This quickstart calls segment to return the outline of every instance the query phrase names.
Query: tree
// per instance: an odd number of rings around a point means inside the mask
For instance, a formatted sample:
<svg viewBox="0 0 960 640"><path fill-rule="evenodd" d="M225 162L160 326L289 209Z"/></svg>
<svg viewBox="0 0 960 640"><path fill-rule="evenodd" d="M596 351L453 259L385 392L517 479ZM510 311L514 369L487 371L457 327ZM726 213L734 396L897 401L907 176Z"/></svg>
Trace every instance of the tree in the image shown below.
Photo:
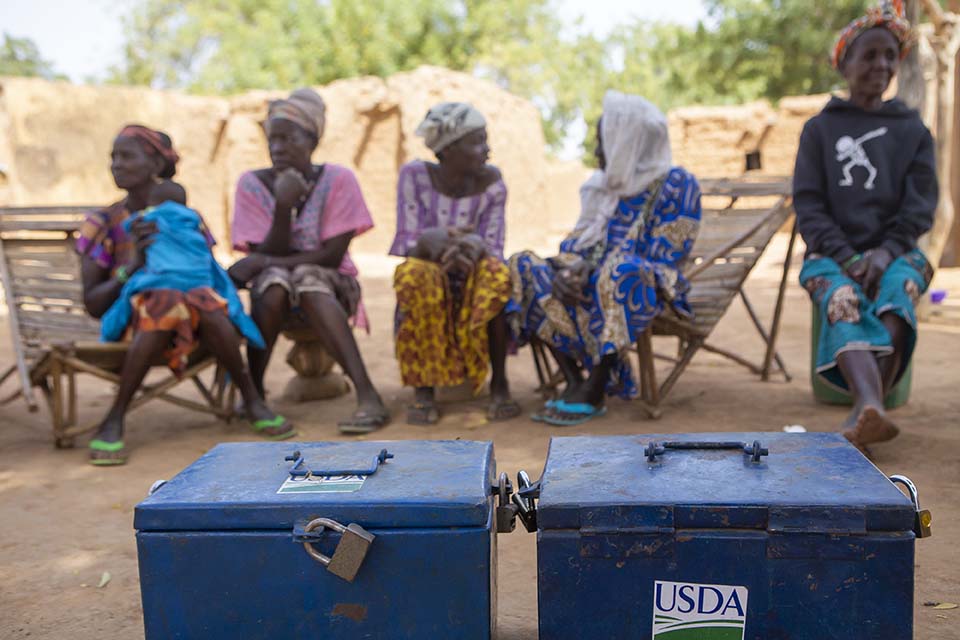
<svg viewBox="0 0 960 640"><path fill-rule="evenodd" d="M226 94L250 89L326 83L339 78L361 75L385 76L424 64L434 64L492 79L504 88L532 100L543 112L545 137L554 148L562 143L570 126L584 119L589 123L587 149L592 148L593 128L607 87L646 95L664 109L686 104L721 104L829 91L843 82L830 65L829 56L837 32L874 0L704 0L709 16L694 27L638 21L623 25L603 40L571 31L560 19L551 0L221 0L141 0L124 24L127 37L124 64L114 72L114 81Z"/></svg>
<svg viewBox="0 0 960 640"><path fill-rule="evenodd" d="M199 0L142 0L124 22L127 35L123 65L113 70L111 81L227 94L249 89L326 83L339 78L361 75L385 76L429 63L488 77L507 89L534 100L544 113L546 138L558 145L566 125L580 117L580 108L595 93L589 79L602 71L603 44L590 37L561 38L563 26L548 0L324 0L227 0L215 3Z"/></svg>
<svg viewBox="0 0 960 640"><path fill-rule="evenodd" d="M48 79L65 79L64 75L56 72L53 68L52 64L42 58L38 48L34 42L27 38L16 38L4 32L3 42L0 46L0 75L42 77Z"/></svg>
<svg viewBox="0 0 960 640"><path fill-rule="evenodd" d="M851 20L863 12L864 0L706 0L708 18L693 28L661 29L655 49L659 52L653 61L666 70L664 90L688 103L736 103L761 98L775 100L788 95L801 95L828 91L839 83L839 77L830 65L829 56L837 33ZM635 25L634 30L644 31L646 25Z"/></svg>

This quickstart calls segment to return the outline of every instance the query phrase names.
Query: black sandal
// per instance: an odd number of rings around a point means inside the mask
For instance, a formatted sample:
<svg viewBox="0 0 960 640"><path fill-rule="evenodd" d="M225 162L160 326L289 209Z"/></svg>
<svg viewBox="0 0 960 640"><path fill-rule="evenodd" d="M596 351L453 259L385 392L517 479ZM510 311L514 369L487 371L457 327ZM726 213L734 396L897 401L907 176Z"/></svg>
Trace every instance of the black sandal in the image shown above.
<svg viewBox="0 0 960 640"><path fill-rule="evenodd" d="M412 425L425 426L429 426L435 424L439 421L440 417L439 411L435 403L431 402L415 402L407 408L407 423Z"/></svg>

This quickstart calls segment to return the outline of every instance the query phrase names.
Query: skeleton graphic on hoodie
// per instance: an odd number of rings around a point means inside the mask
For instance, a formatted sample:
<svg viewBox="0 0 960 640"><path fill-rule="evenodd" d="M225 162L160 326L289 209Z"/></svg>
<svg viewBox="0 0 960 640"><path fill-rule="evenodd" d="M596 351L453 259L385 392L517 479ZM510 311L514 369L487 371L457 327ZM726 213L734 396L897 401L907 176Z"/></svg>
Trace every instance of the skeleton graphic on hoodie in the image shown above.
<svg viewBox="0 0 960 640"><path fill-rule="evenodd" d="M865 189L872 190L878 173L863 146L868 141L886 134L888 130L886 127L881 127L855 139L847 135L842 136L836 141L837 161L846 163L842 168L844 177L838 184L842 187L848 187L853 186L853 178L851 170L856 167L863 167L868 171L869 175L864 185Z"/></svg>

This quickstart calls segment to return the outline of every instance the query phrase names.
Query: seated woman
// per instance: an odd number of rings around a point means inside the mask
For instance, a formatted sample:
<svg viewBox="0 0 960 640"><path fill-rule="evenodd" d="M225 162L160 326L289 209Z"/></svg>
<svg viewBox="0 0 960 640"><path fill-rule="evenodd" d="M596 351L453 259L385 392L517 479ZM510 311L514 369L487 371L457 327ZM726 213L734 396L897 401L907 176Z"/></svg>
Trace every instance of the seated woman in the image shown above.
<svg viewBox="0 0 960 640"><path fill-rule="evenodd" d="M822 323L815 369L827 382L851 392L855 407L843 425L844 435L865 452L867 445L892 439L899 430L884 412L883 398L904 372L910 360L916 339L915 302L927 287L934 271L917 247L917 238L931 228L938 199L933 140L917 113L896 99L884 102L883 96L912 42L911 27L894 5L887 3L850 24L840 35L832 61L847 82L850 99L832 98L822 112L806 123L801 136L794 177L794 204L807 252L800 279L819 311Z"/></svg>
<svg viewBox="0 0 960 640"><path fill-rule="evenodd" d="M314 165L311 158L323 133L326 109L322 98L310 89L298 89L285 100L271 102L264 126L273 167L243 173L238 182L231 236L236 249L250 254L230 267L229 274L239 286L251 287L252 313L267 346L264 350L248 344L248 356L255 386L263 395L265 371L278 334L286 326L305 326L324 340L324 346L354 383L359 407L352 416L337 423L343 433L368 433L386 424L390 416L369 378L350 325L368 329L355 266L347 252L351 240L374 226L357 181L350 169L330 163Z"/></svg>
<svg viewBox="0 0 960 640"><path fill-rule="evenodd" d="M190 355L200 343L221 361L238 384L254 429L272 439L294 436L293 427L267 407L254 385L239 353L239 336L227 313L227 301L210 287L198 287L187 291L157 288L132 295L130 299L133 338L123 364L117 397L90 445L90 461L96 465L122 464L127 460L123 439L125 412L151 364L162 354L174 371L182 371ZM97 319L103 317L119 298L129 279L146 265L145 255L158 230L155 222L138 219L128 226L124 224L131 214L147 207L149 194L159 179L169 179L175 174L178 157L167 135L138 125L123 127L114 142L111 157L111 169L116 186L128 193L124 199L104 209L91 213L80 229L76 247L81 259L84 303L88 312ZM207 245L215 242L203 227Z"/></svg>
<svg viewBox="0 0 960 640"><path fill-rule="evenodd" d="M689 287L680 270L692 247L701 217L699 184L691 174L672 164L666 117L652 104L642 98L608 90L604 98L602 116L597 127L597 158L600 167L581 188L581 215L572 233L560 245L560 255L546 260L529 251L510 257L514 301L521 311L511 318L522 341L537 338L547 345L559 361L567 386L559 400L549 402L536 418L557 426L576 425L603 414L605 394L633 397L638 391L627 350L660 312L669 307L683 317L692 315L685 296Z"/></svg>
<svg viewBox="0 0 960 640"><path fill-rule="evenodd" d="M507 188L497 168L487 163L489 153L485 118L467 103L442 103L431 109L417 131L437 157L438 163L414 161L403 166L399 175L397 232L389 254L407 257L395 272L394 285L397 297L396 348L403 384L415 387L415 400L408 410L409 424L434 424L440 419L434 396L434 387L458 385L469 380L475 394L481 391L492 362L491 397L488 419L508 420L521 412L511 397L505 371L507 332L504 309L509 297L509 272L503 261Z"/></svg>

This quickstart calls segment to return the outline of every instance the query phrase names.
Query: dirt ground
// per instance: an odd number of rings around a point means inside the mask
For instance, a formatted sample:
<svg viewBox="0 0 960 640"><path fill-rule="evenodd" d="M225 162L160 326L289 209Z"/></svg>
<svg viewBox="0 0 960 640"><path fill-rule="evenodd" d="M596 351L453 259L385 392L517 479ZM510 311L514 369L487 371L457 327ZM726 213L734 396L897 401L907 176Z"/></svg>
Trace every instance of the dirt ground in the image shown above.
<svg viewBox="0 0 960 640"><path fill-rule="evenodd" d="M0 638L142 639L143 635L135 542L132 526L133 508L155 480L172 476L218 442L256 440L242 422L227 424L158 402L130 414L128 425L129 464L123 468L98 469L85 464L86 449L54 450L46 412L30 413L20 401L2 408L0 435ZM372 335L358 338L373 378L393 411L394 421L374 439L493 439L499 468L513 474L521 468L538 478L551 435L666 433L702 431L780 431L784 425L801 424L811 431L833 431L844 416L844 409L815 404L809 385L809 303L792 273L779 349L795 379L762 382L744 369L718 357L701 352L670 395L660 421L645 420L628 402L612 401L609 415L585 426L563 430L536 424L525 416L506 423L485 424L483 399L444 406L444 419L433 428L407 426L402 416L410 392L401 388L390 335L393 304L386 264L367 271L363 282L374 327ZM896 441L875 447L876 463L886 474L905 473L919 485L923 506L933 511L934 537L917 542L915 613L916 639L943 640L960 638L960 609L936 610L923 602L960 602L960 578L956 550L960 520L960 433L955 422L960 406L960 326L925 324L921 328L910 404L894 413L904 431ZM537 622L535 535L519 531L499 538L499 638L506 640L536 638ZM275 400L274 405L297 424L303 440L340 440L334 420L353 409L352 395L332 401L294 405ZM784 241L779 237L749 281L747 292L766 320L771 317ZM714 341L760 359L763 347L737 301L714 333ZM539 406L532 361L526 349L508 362L514 393L528 414ZM92 419L107 409L113 392L107 385L88 384L82 388L86 416ZM277 357L268 377L274 399L292 373ZM4 367L12 361L5 321L0 359ZM102 589L97 586L106 570L112 578Z"/></svg>

